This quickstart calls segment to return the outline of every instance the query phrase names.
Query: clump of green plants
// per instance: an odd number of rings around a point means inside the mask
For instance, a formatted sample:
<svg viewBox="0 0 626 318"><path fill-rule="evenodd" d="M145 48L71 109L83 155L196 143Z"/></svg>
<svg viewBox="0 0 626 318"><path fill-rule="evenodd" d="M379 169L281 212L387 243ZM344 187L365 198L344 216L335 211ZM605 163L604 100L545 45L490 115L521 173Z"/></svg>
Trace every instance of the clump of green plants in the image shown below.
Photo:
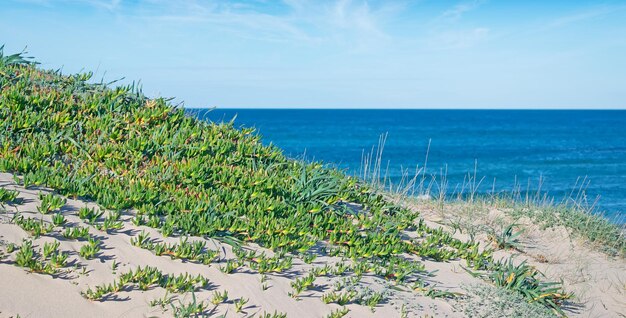
<svg viewBox="0 0 626 318"><path fill-rule="evenodd" d="M8 243L6 246L6 252L10 254L14 252L15 251L17 247L15 243Z"/></svg>
<svg viewBox="0 0 626 318"><path fill-rule="evenodd" d="M280 313L276 311L274 313L270 313L264 312L258 317L262 318L287 318L287 315L284 313Z"/></svg>
<svg viewBox="0 0 626 318"><path fill-rule="evenodd" d="M164 274L155 267L146 266L135 269L123 274L116 280L112 283L95 286L95 289L89 288L81 294L86 298L92 300L100 300L107 295L116 293L125 288L137 288L141 290L147 290L153 286L158 286L165 289L170 292L182 293L185 292L192 292L198 289L204 288L209 284L208 279L200 275L196 276L192 276L186 273L185 274L175 275Z"/></svg>
<svg viewBox="0 0 626 318"><path fill-rule="evenodd" d="M248 303L249 299L244 298L240 298L234 302L235 310L235 312L239 313L243 311L244 306Z"/></svg>
<svg viewBox="0 0 626 318"><path fill-rule="evenodd" d="M227 301L228 299L228 293L225 289L223 292L215 291L212 295L211 299L211 303L216 306Z"/></svg>
<svg viewBox="0 0 626 318"><path fill-rule="evenodd" d="M7 203L13 201L19 196L19 192L15 190L9 190L5 188L0 188L0 203Z"/></svg>
<svg viewBox="0 0 626 318"><path fill-rule="evenodd" d="M95 258L100 251L101 250L100 245L101 245L101 241L100 240L89 237L87 243L80 248L79 253L80 256L88 260Z"/></svg>
<svg viewBox="0 0 626 318"><path fill-rule="evenodd" d="M343 317L348 314L350 310L348 308L344 307L333 310L329 315L325 316L328 318L339 318Z"/></svg>
<svg viewBox="0 0 626 318"><path fill-rule="evenodd" d="M310 264L316 259L317 255L313 253L306 253L301 256L304 263L309 264Z"/></svg>
<svg viewBox="0 0 626 318"><path fill-rule="evenodd" d="M58 212L54 214L52 218L52 223L56 226L61 226L65 224L66 222L66 218L59 212Z"/></svg>
<svg viewBox="0 0 626 318"><path fill-rule="evenodd" d="M353 290L349 291L339 292L333 291L323 294L321 298L324 303L327 304L332 303L336 303L343 306L349 303L354 302L355 298L359 293Z"/></svg>
<svg viewBox="0 0 626 318"><path fill-rule="evenodd" d="M462 286L464 290L464 296L460 299L454 302L454 307L464 314L469 317L484 317L489 318L512 317L523 317L552 318L556 317L553 311L535 302L530 303L520 294L513 291L490 285L483 284L478 285Z"/></svg>
<svg viewBox="0 0 626 318"><path fill-rule="evenodd" d="M515 231L515 228L519 226L518 224L511 224L506 227L499 233L492 231L489 237L490 239L498 249L514 249L519 250L521 249L521 245L519 241L519 237L523 232L523 230Z"/></svg>
<svg viewBox="0 0 626 318"><path fill-rule="evenodd" d="M104 212L98 209L94 208L89 208L85 206L85 207L80 208L78 212L79 218L86 222L90 224L95 224L100 217L102 217L102 216Z"/></svg>
<svg viewBox="0 0 626 318"><path fill-rule="evenodd" d="M15 190L9 190L5 188L0 188L0 208L4 209L6 204L8 204L16 200L19 194L19 192Z"/></svg>
<svg viewBox="0 0 626 318"><path fill-rule="evenodd" d="M332 270L332 274L336 276L340 276L350 269L350 265L347 264L343 262L338 262L337 264L336 262L334 269Z"/></svg>
<svg viewBox="0 0 626 318"><path fill-rule="evenodd" d="M205 241L197 241L189 242L188 237L182 237L178 244L157 243L152 240L144 230L135 237L130 240L131 244L138 247L152 251L158 256L168 255L173 259L180 259L192 261L204 264L209 264L214 261L219 254L218 251L207 249Z"/></svg>
<svg viewBox="0 0 626 318"><path fill-rule="evenodd" d="M314 284L316 277L313 273L309 273L306 277L296 278L291 284L292 289L293 287L293 292L290 293L290 296L294 298L298 298L299 296L303 291L314 287Z"/></svg>
<svg viewBox="0 0 626 318"><path fill-rule="evenodd" d="M59 244L57 241L50 243L45 243L43 250L36 252L33 247L33 243L29 240L25 240L20 247L15 256L15 264L21 267L27 268L32 272L53 275L57 273L58 268L63 267L66 265L68 254L58 251Z"/></svg>
<svg viewBox="0 0 626 318"><path fill-rule="evenodd" d="M47 214L58 210L62 208L66 203L66 199L52 194L47 194L39 193L39 198L41 202L37 209L41 214Z"/></svg>
<svg viewBox="0 0 626 318"><path fill-rule="evenodd" d="M493 283L496 286L509 290L522 296L529 302L535 302L553 310L563 316L565 315L561 307L564 301L572 298L573 294L564 292L560 283L554 282L547 282L540 280L540 276L544 276L538 270L524 261L516 265L511 258L507 260L495 261L486 273L472 273L473 275L482 277Z"/></svg>
<svg viewBox="0 0 626 318"><path fill-rule="evenodd" d="M277 253L273 257L269 257L262 253L258 254L253 250L247 251L240 247L234 247L233 252L241 262L246 263L252 269L257 271L262 274L273 272L282 272L293 267L293 258L286 256L281 253Z"/></svg>
<svg viewBox="0 0 626 318"><path fill-rule="evenodd" d="M187 318L188 317L197 317L202 314L206 310L207 306L203 301L198 302L196 298L195 293L192 293L192 300L186 304L179 300L179 304L177 305L171 303L172 312L175 318L183 317Z"/></svg>
<svg viewBox="0 0 626 318"><path fill-rule="evenodd" d="M173 296L169 296L169 292L167 291L166 291L163 297L154 299L148 302L148 303L150 307L154 307L158 306L163 310L165 310L167 305L171 303Z"/></svg>
<svg viewBox="0 0 626 318"><path fill-rule="evenodd" d="M112 230L118 230L123 228L123 223L120 219L121 214L120 211L112 211L114 212L110 212L108 216L104 219L102 223L97 226L99 230L103 231L108 232Z"/></svg>
<svg viewBox="0 0 626 318"><path fill-rule="evenodd" d="M75 226L71 227L66 227L62 233L62 236L67 239L74 240L81 239L86 240L90 238L89 230L90 229L86 227Z"/></svg>
<svg viewBox="0 0 626 318"><path fill-rule="evenodd" d="M328 264L323 265L325 266L318 267L314 267L311 269L311 273L315 276L318 277L322 276L326 276L330 274L332 270L332 267Z"/></svg>
<svg viewBox="0 0 626 318"><path fill-rule="evenodd" d="M44 222L43 219L37 220L30 218L25 218L22 214L18 212L13 216L13 222L19 226L24 230L28 232L36 238L38 238L42 235L52 232L54 229L54 225L49 223Z"/></svg>
<svg viewBox="0 0 626 318"><path fill-rule="evenodd" d="M219 268L223 273L230 274L234 273L235 271L243 266L242 262L238 260L227 260L225 264Z"/></svg>
<svg viewBox="0 0 626 318"><path fill-rule="evenodd" d="M378 305L386 300L388 295L384 292L375 292L370 289L366 289L358 294L356 301L358 303L369 307L372 312Z"/></svg>

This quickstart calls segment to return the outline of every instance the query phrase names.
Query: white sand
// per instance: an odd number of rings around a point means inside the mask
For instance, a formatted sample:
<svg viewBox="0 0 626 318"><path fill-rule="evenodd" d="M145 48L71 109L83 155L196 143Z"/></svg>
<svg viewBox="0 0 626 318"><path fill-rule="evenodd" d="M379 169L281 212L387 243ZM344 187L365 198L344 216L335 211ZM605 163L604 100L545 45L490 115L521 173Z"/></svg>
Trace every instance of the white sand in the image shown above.
<svg viewBox="0 0 626 318"><path fill-rule="evenodd" d="M571 237L565 228L542 229L529 219L523 218L515 221L524 231L519 239L522 245L521 251L509 250L499 250L493 255L496 259L514 256L517 264L525 260L545 275L547 281L563 282L565 291L575 293L570 306L564 309L568 317L626 317L626 260L618 257L611 257L593 249L582 241ZM501 210L487 206L477 208L468 204L448 204L443 210L433 207L432 203L411 202L411 207L420 211L429 225L442 227L448 230L452 230L444 225L446 220L453 219L471 223L475 226L487 226L498 229L498 223L510 224L514 220L506 220L506 215ZM476 237L485 245L490 244L488 238L484 235ZM467 239L468 235L456 234L455 236L462 239Z"/></svg>
<svg viewBox="0 0 626 318"><path fill-rule="evenodd" d="M169 305L163 310L160 306L150 307L149 301L164 297L166 290L157 287L144 292L136 289L120 292L104 301L90 301L81 296L80 292L103 283L111 283L120 274L140 266L153 265L168 274L188 273L207 277L211 283L210 289L195 292L196 300L208 303L208 313L230 317L246 317L254 314L279 312L286 313L288 317L323 317L342 306L334 304L324 304L320 298L322 294L333 290L333 286L341 277L320 277L315 282L316 288L302 293L298 301L287 294L292 291L290 284L295 278L304 276L311 267L339 262L340 258L318 257L311 266L294 257L294 267L285 273L267 275L270 289L262 290L261 275L246 267L232 274L222 273L218 268L222 263L205 265L171 259L131 245L129 240L143 229L154 239L164 240L159 232L149 227L136 227L130 221L131 215L126 214L121 217L125 224L122 230L110 233L103 232L91 227L90 233L102 241L102 251L94 260L85 260L77 254L84 242L65 240L57 231L34 240L35 249L41 248L45 242L60 240L60 250L69 252L68 266L55 276L31 273L13 263L15 252L0 261L0 317L77 317L167 317L173 315ZM527 259L553 280L562 279L567 289L576 293L578 307L567 311L569 316L592 317L611 317L626 313L626 267L623 259L611 259L603 254L593 251L570 239L563 229L552 232L541 231L529 224L524 239L528 246L518 260ZM394 284L365 274L362 284L378 291L387 289L391 294L388 300L371 311L368 307L355 304L345 306L351 311L345 317L399 317L403 304L409 317L459 317L463 315L453 309L454 302L443 299L433 299L411 291L400 291L389 287ZM6 207L7 213L0 212L0 251L4 251L7 243L19 244L30 235L18 226L9 222L16 208L26 217L37 218L42 217L36 209L39 204L38 193L43 189L25 189L15 184L12 175L0 172L0 187L18 190L24 203L15 207ZM485 284L464 271L458 262L441 263L422 260L430 271L437 270L436 275L427 280L441 289L462 293L461 284ZM77 217L78 209L85 206L96 207L93 203L69 199L62 211L70 225L88 226ZM230 246L208 239L206 247L223 251L220 257L233 258ZM215 290L228 292L230 302L214 306L209 301ZM242 313L236 313L233 301L242 297L249 300ZM191 302L191 293L181 295L171 294L174 304ZM423 213L426 219L432 226L442 226L434 222L442 215L435 213ZM513 252L498 252L498 256L511 256ZM119 266L114 274L111 268L114 260ZM178 238L165 238L166 242L177 243ZM43 220L50 221L52 215L45 215ZM424 206L418 206L421 211L428 212ZM255 246L248 246L256 250L264 250Z"/></svg>
<svg viewBox="0 0 626 318"><path fill-rule="evenodd" d="M120 274L140 266L155 266L164 273L178 274L182 273L201 274L211 281L211 290L202 290L195 293L197 300L209 303L208 312L218 315L224 314L228 317L244 317L259 313L276 311L285 313L290 317L323 317L342 306L334 304L324 304L320 298L322 294L332 290L334 283L342 277L321 277L315 280L316 289L303 292L298 301L287 294L292 291L290 284L297 276L303 276L312 265L319 267L337 262L340 258L318 257L311 266L294 257L294 267L285 273L267 275L270 288L262 291L261 275L245 267L233 274L222 273L219 269L220 263L205 265L171 259L131 245L129 241L142 230L148 232L151 238L163 239L159 232L149 227L136 227L130 221L131 215L122 215L125 228L109 234L91 227L90 233L102 241L102 250L96 259L86 260L78 255L78 251L85 242L65 240L59 233L48 234L32 241L36 250L42 247L44 243L56 240L61 242L59 250L69 252L68 267L61 269L62 273L54 277L43 274L32 273L14 264L15 252L0 262L0 317L10 317L18 314L22 317L133 317L172 316L170 305L165 312L159 306L151 307L149 301L164 297L166 291L159 287L144 292L136 289L129 292L122 291L105 301L91 301L82 297L80 293L90 287L105 283L111 283ZM393 293L386 303L378 305L373 313L368 307L356 304L350 304L346 306L350 311L346 317L399 317L402 305L409 310L408 317L418 317L427 314L453 317L458 316L446 300L429 298L411 291L397 291L388 287L393 283L365 275L362 281L374 290L389 290ZM18 190L24 203L15 207L5 207L10 213L0 213L0 251L4 251L7 243L21 244L22 240L31 236L18 226L9 222L16 208L26 217L39 218L50 221L51 215L42 215L35 209L39 205L38 192L48 192L44 189L26 189L14 183L12 174L0 173L0 187ZM429 269L439 269L438 275L432 279L441 288L458 289L458 282L478 282L453 264L427 262ZM78 209L85 206L96 207L93 203L69 199L62 211L70 225L88 226L77 217ZM209 302L214 290L220 291L227 290L230 302L216 307ZM229 246L213 240L208 240L207 248L226 250L226 257L232 257ZM232 301L242 297L249 300L242 313L236 313ZM171 294L174 304L191 302L191 294ZM120 265L114 274L111 268L114 261ZM168 242L177 243L179 238L167 238Z"/></svg>

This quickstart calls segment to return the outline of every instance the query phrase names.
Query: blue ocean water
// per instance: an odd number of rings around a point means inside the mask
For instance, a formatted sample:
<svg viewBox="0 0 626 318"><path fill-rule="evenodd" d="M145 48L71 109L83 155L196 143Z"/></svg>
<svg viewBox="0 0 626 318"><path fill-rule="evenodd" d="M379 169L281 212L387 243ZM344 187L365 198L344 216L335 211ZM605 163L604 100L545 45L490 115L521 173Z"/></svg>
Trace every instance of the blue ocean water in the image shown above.
<svg viewBox="0 0 626 318"><path fill-rule="evenodd" d="M417 163L422 168L428 151L427 174L439 174L447 169L447 194L460 191L463 184L476 168L477 182L482 180L477 192L482 194L501 191L528 190L535 193L539 186L558 200L568 196L583 183L590 205L597 199L596 207L609 217L624 220L626 209L626 111L528 110L318 110L272 109L220 109L208 110L189 109L188 113L213 121L229 121L236 116L235 126L257 127L264 143L272 143L283 149L286 155L300 159L306 151L306 158L334 164L352 174L358 174L362 165L363 152L369 152L377 144L381 135L388 134L383 155L383 169L396 184L402 176L402 169L409 169L412 177Z"/></svg>

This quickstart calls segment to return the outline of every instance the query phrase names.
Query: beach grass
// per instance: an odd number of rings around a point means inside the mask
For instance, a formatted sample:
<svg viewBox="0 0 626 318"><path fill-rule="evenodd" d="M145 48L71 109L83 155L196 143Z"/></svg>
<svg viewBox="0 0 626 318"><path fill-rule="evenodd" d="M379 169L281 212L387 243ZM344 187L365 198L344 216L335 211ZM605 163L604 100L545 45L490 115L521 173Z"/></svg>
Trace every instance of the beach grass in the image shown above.
<svg viewBox="0 0 626 318"><path fill-rule="evenodd" d="M359 174L359 178L368 182L371 186L396 202L414 207L423 206L440 211L449 220L447 224L474 234L495 230L480 224L470 224L458 220L472 218L476 215L483 214L491 208L496 209L508 218L508 223L504 227L513 225L521 218L528 218L545 230L561 226L566 228L572 235L582 240L589 246L608 255L622 258L626 257L626 220L622 217L607 218L604 213L596 208L596 199L590 202L585 191L589 181L585 178L577 179L568 194L558 200L547 192L541 190L543 181L540 176L536 190L524 189L518 184L513 185L511 191L495 191L494 187L485 192L484 178L477 176L476 168L472 171L468 171L462 184L456 185L453 192L449 192L450 185L447 176L447 167L443 167L433 174L428 171L428 155L430 146L426 149L424 162L416 165L415 169L404 169L399 181L394 183L388 175L390 162L384 163L383 158L387 134L382 134L377 144L367 153L363 153Z"/></svg>

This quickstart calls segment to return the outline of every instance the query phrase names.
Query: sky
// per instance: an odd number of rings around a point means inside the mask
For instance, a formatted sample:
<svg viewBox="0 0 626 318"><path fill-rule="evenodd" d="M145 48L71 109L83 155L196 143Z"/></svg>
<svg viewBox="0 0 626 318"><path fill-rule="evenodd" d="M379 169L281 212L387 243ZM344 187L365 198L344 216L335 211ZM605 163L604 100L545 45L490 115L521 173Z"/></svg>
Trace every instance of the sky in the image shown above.
<svg viewBox="0 0 626 318"><path fill-rule="evenodd" d="M61 69L65 73L92 71L97 81L122 79L122 84L139 80L148 96L175 97L174 101L186 107L253 108L553 108L626 109L626 1L442 0L405 1L318 0L248 1L195 0L1 0L0 5L0 45L5 43L5 53L19 52L25 48L44 68Z"/></svg>

